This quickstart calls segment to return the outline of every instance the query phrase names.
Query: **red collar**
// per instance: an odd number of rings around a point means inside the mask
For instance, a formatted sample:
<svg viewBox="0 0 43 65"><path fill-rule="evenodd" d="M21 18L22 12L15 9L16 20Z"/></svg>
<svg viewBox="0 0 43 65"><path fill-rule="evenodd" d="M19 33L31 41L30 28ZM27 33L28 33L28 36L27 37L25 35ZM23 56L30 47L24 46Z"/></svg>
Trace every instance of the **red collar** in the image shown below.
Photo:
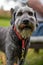
<svg viewBox="0 0 43 65"><path fill-rule="evenodd" d="M21 41L22 39L22 37L16 29L15 25L14 28L13 28L16 34Z"/></svg>
<svg viewBox="0 0 43 65"><path fill-rule="evenodd" d="M15 25L14 28L13 28L16 34L21 41L22 39L22 49L26 48L25 47L25 39L22 38L22 37L16 29Z"/></svg>

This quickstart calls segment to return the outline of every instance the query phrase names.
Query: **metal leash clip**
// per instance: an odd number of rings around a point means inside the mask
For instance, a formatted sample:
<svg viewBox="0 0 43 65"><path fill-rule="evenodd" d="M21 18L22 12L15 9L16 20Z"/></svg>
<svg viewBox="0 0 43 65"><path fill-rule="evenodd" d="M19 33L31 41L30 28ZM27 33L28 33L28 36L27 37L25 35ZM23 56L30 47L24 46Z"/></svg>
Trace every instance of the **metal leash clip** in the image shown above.
<svg viewBox="0 0 43 65"><path fill-rule="evenodd" d="M24 55L25 49L26 48L22 49L22 55L21 59L22 61L24 59Z"/></svg>

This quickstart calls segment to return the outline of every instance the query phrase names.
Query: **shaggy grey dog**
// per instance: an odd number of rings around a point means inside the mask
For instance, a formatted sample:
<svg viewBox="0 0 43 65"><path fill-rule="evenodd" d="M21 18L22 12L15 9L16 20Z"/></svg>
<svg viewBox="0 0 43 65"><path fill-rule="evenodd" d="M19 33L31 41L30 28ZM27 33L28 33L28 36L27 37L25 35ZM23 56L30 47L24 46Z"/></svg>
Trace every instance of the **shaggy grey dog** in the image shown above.
<svg viewBox="0 0 43 65"><path fill-rule="evenodd" d="M29 45L29 40L32 33L36 28L36 19L35 18L33 9L28 7L29 6L24 6L26 7L22 7L17 10L15 17L15 22L12 26L8 28L0 27L0 50L4 52L5 52L7 60L7 65L13 65L14 63L14 62L18 64L19 65L23 65L26 55L27 52L30 44Z"/></svg>

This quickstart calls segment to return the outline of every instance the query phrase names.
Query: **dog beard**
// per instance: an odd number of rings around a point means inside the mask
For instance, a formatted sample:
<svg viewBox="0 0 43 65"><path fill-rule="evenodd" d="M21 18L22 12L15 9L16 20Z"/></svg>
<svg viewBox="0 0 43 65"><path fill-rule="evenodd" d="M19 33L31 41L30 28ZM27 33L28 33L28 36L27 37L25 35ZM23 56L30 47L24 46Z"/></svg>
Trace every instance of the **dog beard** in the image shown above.
<svg viewBox="0 0 43 65"><path fill-rule="evenodd" d="M19 31L21 36L23 36L21 37L25 39L29 37L30 37L34 29L34 25L31 23L29 23L26 27L23 23L23 26L22 23L19 27L19 30L21 28L23 30Z"/></svg>
<svg viewBox="0 0 43 65"><path fill-rule="evenodd" d="M20 33L22 37L22 38L26 39L26 38L30 37L31 33L32 34L31 30L24 30L21 32Z"/></svg>

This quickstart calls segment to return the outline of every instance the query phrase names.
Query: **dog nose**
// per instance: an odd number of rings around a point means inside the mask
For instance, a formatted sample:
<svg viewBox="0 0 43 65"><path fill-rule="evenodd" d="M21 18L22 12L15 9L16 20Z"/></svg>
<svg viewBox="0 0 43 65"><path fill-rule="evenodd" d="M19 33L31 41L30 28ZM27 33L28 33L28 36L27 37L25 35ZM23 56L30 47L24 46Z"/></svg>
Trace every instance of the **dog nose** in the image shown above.
<svg viewBox="0 0 43 65"><path fill-rule="evenodd" d="M25 24L28 24L29 22L29 20L23 20L24 25Z"/></svg>

